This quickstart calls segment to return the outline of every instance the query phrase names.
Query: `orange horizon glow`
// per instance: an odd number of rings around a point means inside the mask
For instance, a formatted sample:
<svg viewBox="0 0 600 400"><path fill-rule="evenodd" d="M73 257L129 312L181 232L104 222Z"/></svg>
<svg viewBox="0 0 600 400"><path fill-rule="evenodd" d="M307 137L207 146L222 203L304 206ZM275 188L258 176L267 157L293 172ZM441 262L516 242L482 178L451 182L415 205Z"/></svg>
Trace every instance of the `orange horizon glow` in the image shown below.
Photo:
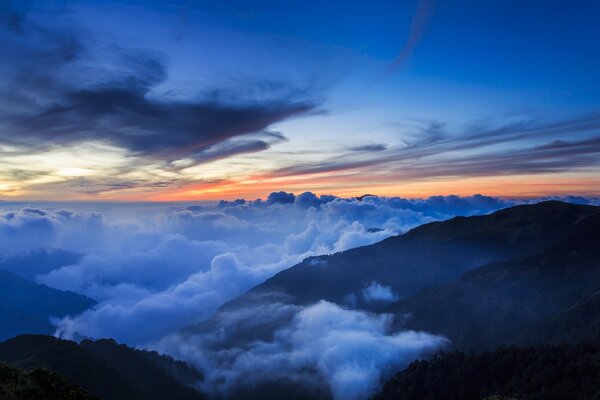
<svg viewBox="0 0 600 400"><path fill-rule="evenodd" d="M571 176L559 176L550 174L542 176L518 176L484 177L447 179L443 180L409 181L403 183L377 182L369 183L352 181L352 177L326 176L296 177L288 179L261 177L254 176L250 179L238 181L228 180L214 183L192 184L174 190L146 193L139 192L114 194L108 193L102 196L84 196L68 199L72 201L177 202L232 200L240 198L251 199L266 198L271 192L284 191L298 194L308 191L318 195L327 194L348 198L368 194L386 197L422 198L438 195L450 195L467 196L479 194L504 198L531 198L551 196L577 195L582 196L600 196L600 177L587 177L575 178Z"/></svg>
<svg viewBox="0 0 600 400"><path fill-rule="evenodd" d="M407 178L403 179L383 169L376 170L352 169L328 172L282 175L269 171L258 173L250 173L199 183L191 182L175 187L161 187L143 186L128 188L108 189L92 193L79 192L71 190L70 181L63 181L63 190L55 188L49 190L43 185L30 185L14 191L2 191L0 186L0 199L22 201L127 202L178 202L232 200L242 198L250 200L267 197L271 192L284 191L298 194L308 191L318 195L327 194L347 198L370 194L388 197L422 198L438 195L450 195L467 196L479 194L504 198L529 198L572 195L587 196L600 196L600 174L593 170L556 173L488 176L458 176Z"/></svg>

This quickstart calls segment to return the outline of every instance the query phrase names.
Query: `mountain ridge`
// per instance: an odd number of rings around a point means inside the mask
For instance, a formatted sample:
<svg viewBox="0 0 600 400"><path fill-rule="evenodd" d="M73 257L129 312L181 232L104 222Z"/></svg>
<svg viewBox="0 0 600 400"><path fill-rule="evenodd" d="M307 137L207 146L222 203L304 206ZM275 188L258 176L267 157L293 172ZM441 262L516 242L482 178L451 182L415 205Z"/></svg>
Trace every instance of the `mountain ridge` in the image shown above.
<svg viewBox="0 0 600 400"><path fill-rule="evenodd" d="M391 237L377 243L330 255L310 257L298 264L279 273L233 300L223 305L211 319L182 329L183 334L213 329L219 325L219 313L232 311L241 308L254 308L262 302L279 302L289 304L307 305L323 299L348 306L378 312L385 311L389 305L367 301L361 297L362 290L373 281L386 286L401 298L408 298L427 288L456 280L464 273L488 264L536 254L559 241L577 221L590 215L600 215L600 207L574 204L555 201L549 201L528 205L519 205L482 216L456 217L449 220L424 224L402 235ZM350 295L357 299L357 304L349 304L346 299Z"/></svg>
<svg viewBox="0 0 600 400"><path fill-rule="evenodd" d="M28 333L36 333L51 334L55 329L48 319L52 317L60 318L70 315L76 315L95 305L96 301L74 292L58 290L20 277L8 271L0 270L0 318L3 322L0 326L0 340L4 340L19 334Z"/></svg>
<svg viewBox="0 0 600 400"><path fill-rule="evenodd" d="M250 292L282 291L293 296L302 304L322 299L340 303L348 293L358 292L366 282L375 280L396 290L398 295L404 297L415 293L422 288L456 278L466 271L488 263L536 253L558 241L565 232L565 227L590 214L600 214L600 207L579 205L554 201L549 201L530 205L519 205L482 216L456 217L446 221L433 222L419 226L402 235L394 236L372 245L360 247L332 255L310 258L295 266L281 272L254 288ZM351 274L357 275L357 271L370 273L368 277L349 284L344 284L344 275ZM411 279L399 279L393 275L409 274ZM376 253L392 253L390 258ZM338 267L335 263L341 260L345 265ZM307 281L311 287L307 288L301 285ZM333 290L336 294L327 293L328 289ZM360 265L368 262L371 266Z"/></svg>
<svg viewBox="0 0 600 400"><path fill-rule="evenodd" d="M559 342L572 335L570 340L588 338L590 329L599 329L600 325L586 328L582 325L572 329L580 332L576 336L565 331L551 339L550 334L551 319L562 318L559 313L586 302L600 291L600 215L591 215L576 222L570 229L570 233L554 246L539 254L520 259L490 264L465 273L458 280L437 286L427 288L416 295L392 304L388 310L398 315L411 314L409 319L404 318L401 325L405 329L424 330L449 336L455 347L466 350L470 347L477 349L485 349L504 344L533 344L550 341ZM587 306L595 306L599 303L594 302Z"/></svg>
<svg viewBox="0 0 600 400"><path fill-rule="evenodd" d="M102 339L94 341L85 340L80 343L44 335L21 335L0 343L0 361L21 369L35 369L44 368L58 373L72 383L105 400L163 400L169 398L181 400L201 400L205 397L190 386L194 380L200 380L203 376L183 362L152 352L134 349L117 343L112 340Z"/></svg>

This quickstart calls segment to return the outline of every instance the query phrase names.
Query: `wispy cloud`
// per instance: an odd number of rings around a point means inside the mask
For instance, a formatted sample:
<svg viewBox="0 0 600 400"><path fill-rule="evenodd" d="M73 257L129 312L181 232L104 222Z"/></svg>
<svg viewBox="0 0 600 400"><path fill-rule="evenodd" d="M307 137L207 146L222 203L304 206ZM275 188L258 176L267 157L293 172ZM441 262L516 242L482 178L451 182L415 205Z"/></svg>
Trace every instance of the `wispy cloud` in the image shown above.
<svg viewBox="0 0 600 400"><path fill-rule="evenodd" d="M490 128L471 128L457 133L444 131L439 123L423 126L416 141L405 140L399 145L373 149L378 151L367 159L349 152L339 157L312 163L301 163L284 167L273 173L279 176L285 176L340 172L367 168L377 166L394 173L394 179L436 177L498 175L519 173L530 174L571 171L583 168L597 168L600 164L600 114L594 113L574 118L556 121L523 121ZM369 146L361 149L368 150Z"/></svg>
<svg viewBox="0 0 600 400"><path fill-rule="evenodd" d="M392 63L386 68L380 76L379 80L387 78L399 69L411 55L414 49L421 39L425 31L433 6L433 0L419 0L414 16L412 20L406 41L399 53Z"/></svg>

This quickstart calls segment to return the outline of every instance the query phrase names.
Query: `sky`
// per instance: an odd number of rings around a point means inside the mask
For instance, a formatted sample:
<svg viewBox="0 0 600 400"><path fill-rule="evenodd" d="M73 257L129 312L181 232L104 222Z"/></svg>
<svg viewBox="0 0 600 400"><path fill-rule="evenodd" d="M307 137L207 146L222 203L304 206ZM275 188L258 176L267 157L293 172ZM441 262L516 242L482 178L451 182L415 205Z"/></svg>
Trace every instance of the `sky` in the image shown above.
<svg viewBox="0 0 600 400"><path fill-rule="evenodd" d="M59 201L178 201L263 198L277 190L348 196L366 194L412 197L484 194L512 198L557 195L599 196L600 190L600 4L595 1L446 1L438 0L394 1L128 1L2 1L0 14L0 200Z"/></svg>

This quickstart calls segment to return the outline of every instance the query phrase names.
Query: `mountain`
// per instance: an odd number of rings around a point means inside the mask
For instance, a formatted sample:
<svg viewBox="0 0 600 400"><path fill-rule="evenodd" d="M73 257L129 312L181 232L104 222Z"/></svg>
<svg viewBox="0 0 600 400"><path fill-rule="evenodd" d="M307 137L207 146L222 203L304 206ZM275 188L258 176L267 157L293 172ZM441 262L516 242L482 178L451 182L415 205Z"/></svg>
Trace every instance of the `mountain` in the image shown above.
<svg viewBox="0 0 600 400"><path fill-rule="evenodd" d="M42 333L49 334L55 331L49 320L52 316L59 318L69 315L76 315L93 306L95 301L84 296L71 292L57 290L19 277L7 271L0 270L0 322L0 340L24 333Z"/></svg>
<svg viewBox="0 0 600 400"><path fill-rule="evenodd" d="M403 235L390 238L376 244L326 256L312 257L270 279L222 307L211 319L182 330L180 335L201 341L204 348L218 353L246 347L258 342L271 342L277 330L287 325L302 306L323 299L363 310L397 314L395 328L421 330L450 337L455 350L490 349L502 344L532 345L593 338L600 330L600 207L578 205L552 201L509 208L484 216L464 217L423 225ZM374 282L386 290L385 301L371 302L364 293Z"/></svg>
<svg viewBox="0 0 600 400"><path fill-rule="evenodd" d="M270 279L221 308L213 318L183 330L180 335L196 335L205 350L219 352L238 351L263 339L268 343L277 329L287 324L302 307L322 299L370 311L396 314L396 328L421 330L450 337L454 350L464 351L472 349L485 352L464 354L458 351L440 354L429 361L417 361L394 377L378 395L380 399L481 399L485 398L554 399L565 398L584 399L599 398L600 347L584 344L556 345L561 342L600 339L600 208L557 202L543 203L513 207L484 216L455 218L447 221L427 224L379 243L331 255L310 258ZM199 373L186 365L155 353L132 349L109 340L73 342L37 335L23 335L0 344L0 360L19 368L45 368L56 371L74 384L105 400L146 399L199 399L204 397L189 386L203 379ZM32 283L0 270L0 282L14 280L3 288L15 294L5 296L15 308L22 305L16 298L21 293L24 310L43 310L42 315L51 313L42 299L29 299L24 293L41 289ZM306 397L307 389L280 380L240 389L240 398L279 398L293 391L299 398ZM370 301L364 290L372 286L380 290L379 301ZM528 347L497 347L508 343ZM314 393L327 397L328 393Z"/></svg>
<svg viewBox="0 0 600 400"><path fill-rule="evenodd" d="M224 305L211 319L183 330L182 334L188 335L223 331L228 341L225 345L240 345L244 342L268 339L274 330L288 322L294 316L292 311L286 315L265 315L265 304L281 303L302 305L316 302L322 299L370 311L396 311L401 320L405 320L404 315L427 305L429 288L453 282L463 274L489 264L530 257L552 248L572 234L572 227L586 218L600 216L600 207L580 205L552 201L529 205L516 206L483 216L457 217L447 221L430 223L414 229L403 235L392 237L375 244L331 255L309 258L297 265L276 275L243 295ZM364 288L374 282L389 289L391 295L406 300L390 309L388 302L370 301L364 296ZM245 316L243 320L238 318L232 323L231 313ZM411 326L426 327L417 324L418 316ZM433 331L445 333L441 328Z"/></svg>
<svg viewBox="0 0 600 400"><path fill-rule="evenodd" d="M403 371L397 374L385 384L382 390L375 396L373 400L498 400L502 399L537 400L600 400L600 346L596 344L587 344L552 346L542 346L521 348L513 347L503 347L493 351L467 355L461 352L443 353L427 361L416 361Z"/></svg>
<svg viewBox="0 0 600 400"><path fill-rule="evenodd" d="M600 339L600 290L592 295L577 303L570 307L565 308L539 326L538 330L543 336L544 340L551 342L565 341L572 342L589 338Z"/></svg>
<svg viewBox="0 0 600 400"><path fill-rule="evenodd" d="M250 291L249 297L262 293L282 293L293 298L295 304L307 304L323 299L341 304L350 294L355 296L359 307L369 309L373 306L360 297L365 286L374 281L391 288L400 297L412 296L425 287L452 281L465 272L489 263L524 257L536 254L554 245L568 234L569 228L578 221L590 215L600 215L600 207L578 205L551 201L530 205L516 206L483 216L457 217L447 221L430 223L416 228L403 235L392 237L373 245L358 248L328 256L312 257L293 267L281 272ZM244 301L242 296L234 305Z"/></svg>
<svg viewBox="0 0 600 400"><path fill-rule="evenodd" d="M83 257L81 254L57 249L41 249L24 254L12 255L6 255L0 256L0 270L6 270L16 275L29 280L33 280L38 275L46 274L55 269L65 266L75 264Z"/></svg>
<svg viewBox="0 0 600 400"><path fill-rule="evenodd" d="M80 344L70 341L43 335L22 335L0 343L0 360L15 367L26 369L43 368L54 371L89 392L105 400L197 400L204 399L203 395L189 386L203 378L200 374L186 364L157 353L133 349L110 340L84 341Z"/></svg>
<svg viewBox="0 0 600 400"><path fill-rule="evenodd" d="M68 382L59 375L49 370L43 369L35 369L31 371L25 371L0 363L0 400L100 400L100 399L86 392L80 388Z"/></svg>
<svg viewBox="0 0 600 400"><path fill-rule="evenodd" d="M416 295L393 304L389 310L399 315L411 315L405 319L402 327L442 334L450 338L455 347L461 349L487 349L503 344L533 344L551 342L572 341L597 336L600 330L600 215L592 215L582 218L568 228L567 235L552 247L536 255L510 261L491 264L466 273L456 281L429 288Z"/></svg>

